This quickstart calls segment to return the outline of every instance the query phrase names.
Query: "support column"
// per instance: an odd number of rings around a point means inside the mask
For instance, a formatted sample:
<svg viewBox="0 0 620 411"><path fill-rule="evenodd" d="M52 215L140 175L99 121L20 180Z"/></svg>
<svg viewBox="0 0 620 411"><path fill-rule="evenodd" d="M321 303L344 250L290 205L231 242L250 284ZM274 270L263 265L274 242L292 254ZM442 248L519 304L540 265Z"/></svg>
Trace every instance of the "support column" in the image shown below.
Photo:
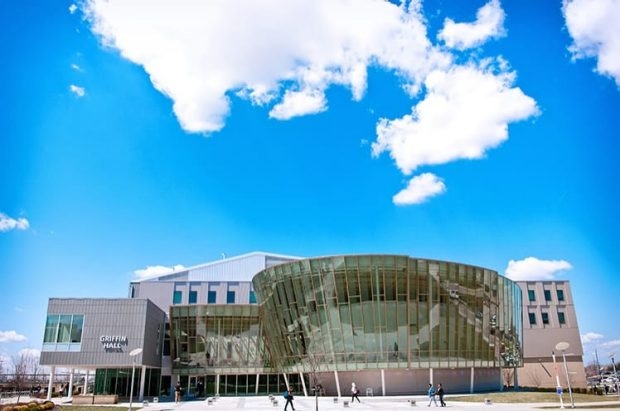
<svg viewBox="0 0 620 411"><path fill-rule="evenodd" d="M381 375L382 393L383 396L386 396L385 378L385 374L384 369L381 369L380 371Z"/></svg>
<svg viewBox="0 0 620 411"><path fill-rule="evenodd" d="M302 373L300 370L299 375L301 379L302 387L304 394L304 396L308 396L308 393L307 388L305 384L305 381L303 371Z"/></svg>
<svg viewBox="0 0 620 411"><path fill-rule="evenodd" d="M474 378L475 378L474 369L475 371L474 367L471 367L470 372L470 393L474 394L474 387L475 383Z"/></svg>
<svg viewBox="0 0 620 411"><path fill-rule="evenodd" d="M83 393L84 395L88 394L88 390L89 376L90 370L86 368L85 377L83 389Z"/></svg>
<svg viewBox="0 0 620 411"><path fill-rule="evenodd" d="M256 376L255 394L256 395L258 395L259 391L260 379L260 373L257 373Z"/></svg>
<svg viewBox="0 0 620 411"><path fill-rule="evenodd" d="M146 366L143 365L141 368L140 383L139 394L139 398L138 398L140 402L144 401L144 392L145 382Z"/></svg>
<svg viewBox="0 0 620 411"><path fill-rule="evenodd" d="M69 399L72 399L73 388L74 372L75 371L74 368L71 368L70 373L69 384L68 391L67 395Z"/></svg>
<svg viewBox="0 0 620 411"><path fill-rule="evenodd" d="M55 377L55 366L51 366L50 369L49 380L48 384L47 395L46 399L49 400L51 400L53 384L53 381Z"/></svg>
<svg viewBox="0 0 620 411"><path fill-rule="evenodd" d="M338 397L341 397L341 391L339 379L338 372L337 370L334 370L334 375L336 384L337 394Z"/></svg>

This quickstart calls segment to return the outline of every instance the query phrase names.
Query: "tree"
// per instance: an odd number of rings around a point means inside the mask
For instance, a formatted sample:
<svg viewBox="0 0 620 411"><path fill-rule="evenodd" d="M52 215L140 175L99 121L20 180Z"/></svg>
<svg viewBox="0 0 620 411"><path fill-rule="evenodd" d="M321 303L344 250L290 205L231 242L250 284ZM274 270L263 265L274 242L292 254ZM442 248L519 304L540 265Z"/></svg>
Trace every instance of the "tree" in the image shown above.
<svg viewBox="0 0 620 411"><path fill-rule="evenodd" d="M22 351L17 355L13 356L12 360L13 364L13 381L14 387L17 392L17 402L19 402L21 394L28 386L33 374L36 376L40 369L38 351L27 349Z"/></svg>

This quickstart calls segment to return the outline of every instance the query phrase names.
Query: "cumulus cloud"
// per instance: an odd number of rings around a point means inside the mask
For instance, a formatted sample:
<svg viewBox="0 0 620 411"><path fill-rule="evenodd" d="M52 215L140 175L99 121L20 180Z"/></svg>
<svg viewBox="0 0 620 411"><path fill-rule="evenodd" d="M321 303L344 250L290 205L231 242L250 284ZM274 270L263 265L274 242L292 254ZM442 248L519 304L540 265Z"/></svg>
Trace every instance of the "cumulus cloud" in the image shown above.
<svg viewBox="0 0 620 411"><path fill-rule="evenodd" d="M25 349L21 349L18 353L18 355L26 357L35 358L40 358L41 351L39 349L31 348L23 348Z"/></svg>
<svg viewBox="0 0 620 411"><path fill-rule="evenodd" d="M362 99L367 89L368 68L373 66L395 74L412 101L411 113L395 119L381 119L376 126L376 141L371 145L373 157L387 151L404 174L409 175L420 165L437 165L456 160L480 158L507 139L509 123L526 119L538 113L536 102L514 86L515 75L500 58L479 61L478 57L452 53L481 45L487 40L504 35L504 13L498 0L491 0L478 10L474 23L458 23L448 17L439 35L446 47L430 42L420 0L404 1L398 4L381 0L268 0L257 2L252 0L195 2L191 0L163 1L147 6L140 0L87 0L80 4L91 29L105 46L118 50L123 57L143 67L155 88L171 99L174 112L182 128L188 132L208 134L221 130L231 109L231 97L246 99L255 105L268 107L270 118L284 120L328 110L327 90L334 86L347 88L355 101ZM416 204L431 196L443 193L446 187L438 176L430 182L419 176L392 199L398 204ZM471 61L463 67L455 61ZM422 181L428 184L421 190Z"/></svg>
<svg viewBox="0 0 620 411"><path fill-rule="evenodd" d="M505 276L514 281L545 280L553 280L559 272L572 269L572 265L568 262L564 260L543 260L533 257L528 257L524 259L516 261L514 260L510 260L505 271Z"/></svg>
<svg viewBox="0 0 620 411"><path fill-rule="evenodd" d="M486 151L499 145L508 138L508 123L523 120L538 113L536 102L513 85L515 78L514 72L504 71L494 72L493 67L481 65L454 66L447 71L437 70L429 74L425 81L426 95L422 101L412 107L412 113L394 120L382 119L377 126L377 141L372 144L372 152L376 156L387 150L399 169L405 174L409 174L419 166L442 164L461 159L477 159L483 157Z"/></svg>
<svg viewBox="0 0 620 411"><path fill-rule="evenodd" d="M78 97L84 97L86 93L85 88L78 86L72 84L72 85L69 86L70 91L76 95Z"/></svg>
<svg viewBox="0 0 620 411"><path fill-rule="evenodd" d="M444 26L438 35L438 38L443 41L448 47L461 50L479 46L491 38L497 38L506 35L503 26L505 14L500 4L499 0L492 0L479 9L476 15L476 21L473 23L458 23L447 17L444 22Z"/></svg>
<svg viewBox="0 0 620 411"><path fill-rule="evenodd" d="M148 266L144 269L139 269L134 271L134 277L138 279L142 279L152 277L156 277L185 269L184 265L175 265L172 267L158 265L154 266Z"/></svg>
<svg viewBox="0 0 620 411"><path fill-rule="evenodd" d="M70 14L74 14L77 10L78 8L75 3L74 5L73 2L68 8Z"/></svg>
<svg viewBox="0 0 620 411"><path fill-rule="evenodd" d="M367 67L372 64L398 72L413 91L430 70L450 64L450 57L440 51L430 43L418 0L399 6L389 2L374 0L305 0L295 1L267 0L259 2L248 0L195 2L190 0L168 1L146 6L141 0L87 0L84 5L84 13L93 30L107 46L117 49L126 58L144 67L155 87L173 100L173 111L186 131L207 133L221 130L230 109L229 93L244 96L257 105L275 104L270 116L283 119L325 110L324 93L329 86L336 85L350 88L354 99L359 100L366 90Z"/></svg>
<svg viewBox="0 0 620 411"><path fill-rule="evenodd" d="M446 191L446 187L443 181L435 175L431 173L423 173L423 174L413 177L409 182L407 187L392 197L395 205L405 205L418 204L422 203L431 197L444 193Z"/></svg>
<svg viewBox="0 0 620 411"><path fill-rule="evenodd" d="M6 232L14 229L21 230L25 230L29 228L29 223L27 219L22 217L15 219L10 217L5 214L0 212L0 232Z"/></svg>
<svg viewBox="0 0 620 411"><path fill-rule="evenodd" d="M612 77L620 87L620 23L620 2L616 0L565 0L563 4L563 11L568 31L573 40L572 44L569 49L575 59L579 59L592 57L597 59L597 65L596 69L600 74Z"/></svg>
<svg viewBox="0 0 620 411"><path fill-rule="evenodd" d="M0 343L13 342L17 342L26 341L27 339L24 335L18 334L16 331L13 330L9 331L0 331Z"/></svg>
<svg viewBox="0 0 620 411"><path fill-rule="evenodd" d="M589 333L583 334L582 333L581 338L582 344L586 344L598 341L605 337L604 336L604 335L598 333L590 332Z"/></svg>

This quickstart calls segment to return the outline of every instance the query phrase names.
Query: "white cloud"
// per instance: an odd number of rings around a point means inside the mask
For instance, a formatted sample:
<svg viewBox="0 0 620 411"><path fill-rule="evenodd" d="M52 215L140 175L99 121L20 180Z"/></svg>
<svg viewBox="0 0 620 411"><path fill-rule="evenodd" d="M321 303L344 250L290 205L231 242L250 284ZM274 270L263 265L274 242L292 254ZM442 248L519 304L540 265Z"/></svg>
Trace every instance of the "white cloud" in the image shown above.
<svg viewBox="0 0 620 411"><path fill-rule="evenodd" d="M74 5L73 2L69 7L68 9L70 13L70 14L74 14L75 12L75 10L76 12L78 8L75 3Z"/></svg>
<svg viewBox="0 0 620 411"><path fill-rule="evenodd" d="M41 351L39 349L31 348L23 348L25 349L21 349L18 353L18 355L22 355L27 357L36 358L40 358Z"/></svg>
<svg viewBox="0 0 620 411"><path fill-rule="evenodd" d="M72 63L71 66L72 69L76 71L82 71L81 67L78 65L74 63Z"/></svg>
<svg viewBox="0 0 620 411"><path fill-rule="evenodd" d="M14 229L21 230L25 230L29 228L29 223L27 219L22 217L15 219L8 216L0 212L0 232L6 232Z"/></svg>
<svg viewBox="0 0 620 411"><path fill-rule="evenodd" d="M592 332L591 332L581 335L581 338L582 344L586 344L598 341L605 337L604 336L604 335Z"/></svg>
<svg viewBox="0 0 620 411"><path fill-rule="evenodd" d="M332 84L350 88L354 99L359 100L366 90L367 67L372 64L398 72L411 89L415 91L429 70L450 65L451 57L441 52L429 42L418 0L400 6L381 0L306 0L292 1L268 0L257 2L252 0L195 2L190 0L158 2L156 6L137 0L86 0L84 11L93 31L99 35L103 43L120 51L122 56L144 67L155 87L173 100L173 110L185 131L206 133L220 130L230 109L229 92L247 98L255 104L276 104L270 116L285 119L293 116L319 112L325 108L324 93Z"/></svg>
<svg viewBox="0 0 620 411"><path fill-rule="evenodd" d="M270 117L282 120L290 119L292 117L324 111L327 110L325 96L323 92L319 90L305 90L300 92L287 91L284 96L281 103L274 106L270 113Z"/></svg>
<svg viewBox="0 0 620 411"><path fill-rule="evenodd" d="M373 155L377 156L384 151L389 151L398 168L406 175L423 165L437 165L461 159L477 159L483 157L486 151L497 146L508 138L508 123L525 119L538 113L536 102L513 85L515 77L513 72L500 71L495 73L486 61L482 66L455 66L447 71L435 71L429 74L425 81L426 95L423 100L412 108L412 113L395 120L381 119L377 126L377 141L372 144Z"/></svg>
<svg viewBox="0 0 620 411"><path fill-rule="evenodd" d="M575 59L593 57L597 59L597 71L601 74L614 78L616 84L620 87L620 23L620 1L616 0L564 0L563 11L569 33L574 41L570 48Z"/></svg>
<svg viewBox="0 0 620 411"><path fill-rule="evenodd" d="M479 9L476 15L476 21L473 23L457 23L449 18L445 19L443 29L439 32L438 37L441 40L449 47L454 49L463 50L481 45L490 38L497 38L505 35L503 25L505 14L500 4L499 0L492 0Z"/></svg>
<svg viewBox="0 0 620 411"><path fill-rule="evenodd" d="M83 87L77 86L72 84L72 85L69 86L70 91L76 95L78 97L84 97L86 93L85 89Z"/></svg>
<svg viewBox="0 0 620 411"><path fill-rule="evenodd" d="M505 276L514 281L545 280L553 280L559 272L572 269L572 265L568 262L564 260L543 260L533 257L528 257L524 259L516 261L514 260L510 260L505 271Z"/></svg>
<svg viewBox="0 0 620 411"><path fill-rule="evenodd" d="M393 197L394 204L399 205L405 205L418 204L422 203L431 197L444 193L446 189L445 185L442 180L432 173L424 173L414 177L409 181L408 186Z"/></svg>
<svg viewBox="0 0 620 411"><path fill-rule="evenodd" d="M24 335L18 334L16 331L13 330L9 331L0 331L0 343L11 342L15 342L26 341L27 339Z"/></svg>
<svg viewBox="0 0 620 411"><path fill-rule="evenodd" d="M139 269L134 271L135 278L141 279L160 276L165 274L169 274L173 272L178 271L185 269L184 265L175 265L172 267L158 265L156 266L148 266L144 269Z"/></svg>

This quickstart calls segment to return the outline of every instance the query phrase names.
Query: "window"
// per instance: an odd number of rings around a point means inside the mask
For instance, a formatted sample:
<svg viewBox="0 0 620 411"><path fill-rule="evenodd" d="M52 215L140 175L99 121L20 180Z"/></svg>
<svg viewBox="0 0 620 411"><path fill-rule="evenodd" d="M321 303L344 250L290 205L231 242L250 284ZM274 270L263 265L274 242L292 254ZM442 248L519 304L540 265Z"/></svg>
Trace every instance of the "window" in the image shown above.
<svg viewBox="0 0 620 411"><path fill-rule="evenodd" d="M207 302L212 304L216 303L216 291L208 291Z"/></svg>
<svg viewBox="0 0 620 411"><path fill-rule="evenodd" d="M545 324L549 324L549 318L548 313L544 312L542 314L542 323Z"/></svg>
<svg viewBox="0 0 620 411"><path fill-rule="evenodd" d="M544 293L545 301L551 301L551 291L549 290L544 290Z"/></svg>
<svg viewBox="0 0 620 411"><path fill-rule="evenodd" d="M81 343L81 340L83 328L84 315L78 314L74 315L70 314L66 314L62 315L47 315L46 324L44 334L44 343Z"/></svg>
<svg viewBox="0 0 620 411"><path fill-rule="evenodd" d="M235 291L228 291L227 294L227 304L234 304L235 302Z"/></svg>
<svg viewBox="0 0 620 411"><path fill-rule="evenodd" d="M255 291L251 290L250 292L249 299L249 303L252 304L256 304L257 302L256 294Z"/></svg>
<svg viewBox="0 0 620 411"><path fill-rule="evenodd" d="M528 290L528 298L530 302L536 301L535 294L535 290Z"/></svg>
<svg viewBox="0 0 620 411"><path fill-rule="evenodd" d="M181 304L182 300L182 291L174 291L173 298L173 304Z"/></svg>
<svg viewBox="0 0 620 411"><path fill-rule="evenodd" d="M189 294L189 304L196 304L197 302L197 295L198 295L197 291L190 291Z"/></svg>
<svg viewBox="0 0 620 411"><path fill-rule="evenodd" d="M558 318L559 324L566 324L565 315L563 312L558 312Z"/></svg>
<svg viewBox="0 0 620 411"><path fill-rule="evenodd" d="M562 289L558 289L557 292L557 297L558 301L564 301L564 291Z"/></svg>
<svg viewBox="0 0 620 411"><path fill-rule="evenodd" d="M529 313L529 321L530 325L536 325L536 317L535 313Z"/></svg>

